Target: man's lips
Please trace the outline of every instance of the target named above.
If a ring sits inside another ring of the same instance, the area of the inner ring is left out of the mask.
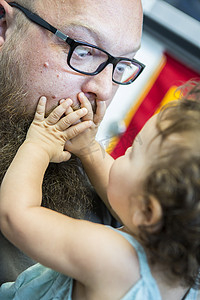
[[[73,110],[77,110],[81,108],[81,107],[80,103],[76,103],[78,104],[72,105]]]
[[[96,100],[89,100],[89,101],[91,104],[93,112],[94,114],[96,111]],[[79,103],[74,104],[72,106],[73,110],[77,110],[81,108],[81,104]]]

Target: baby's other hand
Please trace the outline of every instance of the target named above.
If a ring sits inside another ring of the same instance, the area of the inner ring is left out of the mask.
[[[97,100],[96,101],[96,112],[94,113],[90,102],[86,96],[85,97],[84,93],[79,93],[78,98],[81,104],[81,107],[87,109],[87,115],[86,113],[84,117],[81,118],[82,122],[88,121],[92,122],[92,125],[85,130],[79,135],[71,139],[68,139],[66,143],[65,144],[65,149],[70,152],[74,154],[80,158],[91,154],[96,151],[97,145],[97,143],[95,139],[97,132],[99,126],[105,114],[106,108],[106,106],[105,101]]]
[[[67,99],[52,111],[46,119],[45,117],[46,97],[41,97],[38,103],[34,119],[28,131],[25,143],[33,143],[37,145],[38,151],[45,151],[49,156],[49,161],[58,163],[64,161],[66,161],[70,158],[71,154],[63,148],[66,142],[66,141],[70,140],[91,126],[92,122],[87,120],[82,122],[77,122],[82,118],[88,113],[87,108],[82,108],[76,111],[72,111],[69,109],[72,104],[72,99]],[[68,111],[70,113],[65,113]]]

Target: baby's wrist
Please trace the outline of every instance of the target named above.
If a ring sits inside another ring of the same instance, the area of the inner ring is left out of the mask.
[[[50,159],[51,159],[49,151],[39,143],[37,141],[33,141],[28,139],[26,139],[20,148],[24,148],[24,150],[30,153],[30,157],[31,156],[35,155],[34,156],[39,158],[42,161],[48,161],[49,164]]]
[[[81,149],[80,150],[78,154],[76,155],[80,158],[82,162],[89,162],[94,159],[95,156],[97,155],[101,155],[102,153],[102,149],[99,143],[95,140],[91,143],[91,144]]]

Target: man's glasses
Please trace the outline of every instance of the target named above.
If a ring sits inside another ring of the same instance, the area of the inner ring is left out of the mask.
[[[37,24],[51,32],[57,36],[67,43],[70,47],[68,55],[67,60],[68,65],[74,70],[82,74],[91,75],[96,75],[100,73],[108,64],[112,64],[113,68],[112,79],[115,83],[123,85],[127,85],[133,82],[141,73],[145,67],[145,65],[134,59],[125,58],[121,57],[114,57],[104,50],[94,45],[89,44],[84,42],[77,41],[71,38],[60,31],[51,25],[39,16],[20,5],[14,2],[10,2],[9,4],[14,7],[19,9],[25,14],[27,18]]]

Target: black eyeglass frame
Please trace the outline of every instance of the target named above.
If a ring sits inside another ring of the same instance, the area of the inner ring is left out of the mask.
[[[27,18],[36,24],[48,30],[67,43],[70,47],[67,59],[67,62],[70,67],[77,72],[82,74],[89,75],[93,76],[99,74],[108,64],[112,64],[113,66],[112,81],[116,83],[116,84],[125,85],[131,84],[137,77],[141,74],[145,67],[145,65],[138,61],[134,59],[131,59],[123,57],[115,57],[113,56],[103,49],[99,48],[100,47],[85,42],[81,42],[73,39],[68,36],[60,31],[56,28],[43,19],[38,15],[30,11],[24,7],[15,2],[9,2],[9,5],[13,7],[17,8],[23,12]],[[81,71],[75,68],[70,64],[70,60],[72,56],[74,50],[78,45],[82,45],[90,47],[101,51],[105,53],[108,57],[107,61],[101,64],[96,70],[96,71],[91,73],[87,72]],[[122,83],[114,80],[113,77],[114,71],[116,66],[119,62],[124,60],[129,61],[139,67],[139,70],[136,76],[131,80],[127,82]]]

